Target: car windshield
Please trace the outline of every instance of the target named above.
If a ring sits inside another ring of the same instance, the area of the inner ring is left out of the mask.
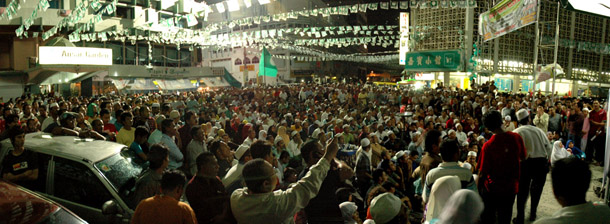
[[[141,172],[142,168],[131,163],[129,159],[124,157],[120,154],[116,154],[95,164],[95,167],[100,170],[103,174],[111,183],[119,193],[122,199],[126,202],[129,202],[128,197],[132,190],[135,185],[135,181],[137,177]]]

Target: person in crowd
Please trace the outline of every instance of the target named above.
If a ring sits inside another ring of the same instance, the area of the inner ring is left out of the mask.
[[[484,209],[483,202],[481,198],[476,192],[468,190],[461,189],[452,194],[445,204],[443,210],[435,223],[440,224],[463,224],[478,223],[480,216]],[[435,219],[430,222],[432,223]]]
[[[610,208],[604,204],[594,203],[586,201],[586,195],[590,186],[591,178],[591,172],[589,166],[583,161],[576,158],[565,158],[556,161],[551,171],[551,175],[553,191],[555,198],[562,208],[556,212],[550,217],[541,219],[535,222],[535,224],[568,223],[585,223],[596,224],[607,223],[610,218]]]
[[[371,202],[369,211],[372,219],[374,223],[378,223],[382,224],[386,223],[390,224],[399,223],[408,223],[408,208],[402,200],[390,192],[386,192],[376,196]]]
[[[251,160],[252,160],[252,155],[250,151],[250,147],[246,145],[240,145],[235,152],[235,157],[238,161],[237,165],[232,166],[222,180],[223,186],[224,184],[226,191],[230,194],[234,191],[239,188],[245,187],[245,183],[242,175],[244,164]]]
[[[353,202],[349,201],[345,201],[340,204],[339,207],[341,211],[344,224],[357,224],[361,223],[361,221],[358,214],[358,206]]]
[[[551,157],[550,162],[553,167],[555,162],[564,158],[570,157],[572,154],[571,150],[566,149],[562,143],[562,142],[558,140],[553,143],[553,150],[551,154]]]
[[[437,130],[431,130],[427,132],[425,139],[425,150],[426,152],[421,161],[419,165],[419,171],[420,175],[414,183],[415,190],[415,194],[422,195],[426,180],[428,172],[432,169],[438,167],[439,164],[442,163],[442,158],[440,157],[441,133]]]
[[[134,136],[134,140],[130,146],[129,145],[129,150],[132,155],[132,158],[134,158],[134,162],[141,165],[148,160],[147,159],[146,153],[148,152],[147,141],[149,134],[148,129],[144,126],[140,126],[136,128],[135,129]]]
[[[247,187],[235,191],[231,196],[231,209],[238,223],[290,223],[295,213],[306,207],[310,200],[315,197],[321,186],[330,168],[330,162],[334,160],[338,150],[337,142],[334,138],[328,145],[323,156],[318,163],[310,168],[309,173],[292,187],[285,191],[280,190],[273,192],[278,182],[272,165],[263,159],[255,159],[247,163],[244,167],[243,174]]]
[[[512,122],[511,116],[508,115],[504,117],[504,123],[502,127],[503,128],[505,132],[511,132],[515,130],[516,128],[515,124],[516,123]]]
[[[472,175],[472,171],[468,169],[461,167],[458,163],[459,153],[459,145],[458,141],[454,140],[445,140],[441,145],[440,152],[443,162],[436,168],[431,169],[428,173],[426,177],[423,198],[425,203],[427,203],[432,189],[436,181],[440,178],[446,176],[457,176],[460,181],[460,186],[466,189],[477,191],[475,181]]]
[[[184,156],[180,150],[179,146],[175,142],[174,138],[179,137],[177,133],[176,127],[174,121],[171,119],[166,119],[162,121],[161,128],[163,134],[160,143],[161,143],[168,147],[169,151],[169,157],[170,159],[168,169],[177,169],[183,166]]]
[[[203,152],[196,159],[197,169],[198,171],[188,183],[186,188],[185,195],[194,211],[199,223],[217,223],[226,219],[230,216],[229,205],[229,195],[219,177],[217,176],[219,167],[217,160],[213,154],[208,152]]]
[[[93,138],[99,140],[106,140],[103,136],[93,130],[89,130],[77,131],[75,125],[76,113],[70,112],[63,112],[59,117],[59,123],[53,123],[47,126],[47,127],[43,132],[51,133],[56,136],[74,136],[84,138]]]
[[[370,188],[372,179],[373,179],[372,174],[372,168],[371,160],[372,154],[370,144],[370,140],[367,138],[362,138],[360,146],[356,154],[356,159],[355,174],[357,183],[360,190],[360,195],[366,195],[366,191]]]
[[[477,169],[479,170],[477,183],[479,192],[484,202],[485,208],[481,216],[481,223],[494,223],[507,224],[511,222],[512,213],[515,197],[518,191],[520,172],[520,162],[526,159],[526,151],[523,140],[520,135],[512,132],[505,132],[502,128],[502,116],[499,111],[492,110],[485,114],[483,120],[484,125],[495,134],[482,146]]]
[[[192,140],[188,144],[185,151],[186,153],[186,160],[188,163],[190,173],[188,173],[193,176],[197,173],[196,158],[202,153],[207,151],[207,146],[205,140],[205,136],[203,130],[200,125],[196,125],[191,127],[190,134],[188,135],[192,136]]]
[[[340,174],[340,169],[345,169],[344,164],[340,164],[332,159],[330,162],[330,169],[327,173],[317,195],[311,199],[309,203],[305,208],[305,212],[308,222],[314,223],[321,222],[340,222],[342,217],[339,207],[340,202],[335,193],[343,181]],[[303,159],[307,165],[303,170],[299,176],[301,180],[309,171],[312,167],[318,163],[324,154],[323,147],[319,142],[314,140],[315,141],[309,141],[302,146],[302,155]]]
[[[24,123],[26,123],[25,130],[26,134],[28,133],[32,133],[40,131],[40,124],[37,119],[34,119],[30,118]]]
[[[163,136],[162,127],[162,122],[167,118],[163,115],[158,115],[156,119],[156,123],[158,128],[156,130],[152,131],[148,139],[148,143],[151,144],[153,144],[160,143]]]
[[[569,115],[567,120],[568,124],[568,140],[572,140],[575,144],[575,145],[579,147],[581,142],[582,136],[582,129],[585,117],[581,111],[582,106],[582,102],[577,102],[579,103],[573,103],[570,107]]]
[[[6,154],[2,161],[2,179],[3,179],[28,188],[36,186],[39,174],[38,163],[39,163],[37,153],[25,149],[25,131],[21,128],[17,126],[13,126],[4,132],[7,132],[13,149]]]
[[[51,103],[49,106],[49,114],[50,116],[45,119],[41,125],[41,130],[46,130],[49,125],[53,123],[57,123],[58,118],[60,114],[58,113],[59,111],[59,107],[58,103]],[[6,121],[6,116],[4,116],[4,117]]]
[[[530,221],[535,221],[537,214],[537,208],[545,184],[549,166],[548,162],[551,156],[552,147],[544,131],[546,124],[544,124],[544,129],[540,126],[534,126],[530,125],[530,116],[527,109],[521,109],[515,113],[519,123],[519,127],[513,131],[520,135],[523,140],[526,151],[526,159],[521,161],[519,185],[519,189],[517,197],[517,216],[513,222],[516,223],[524,223],[525,207],[527,200],[531,192]],[[542,107],[538,107],[538,111],[536,116],[540,115],[540,118],[546,122],[548,119],[548,115],[543,117],[543,111]]]
[[[161,181],[160,191],[161,193],[149,198],[142,200],[138,205],[131,220],[131,224],[149,223],[172,224],[176,223],[191,224],[198,224],[196,215],[191,207],[186,203],[179,201],[184,192],[184,186],[187,180],[185,175],[181,172],[176,170],[170,170],[163,173]]]
[[[606,157],[605,156],[606,129],[607,115],[606,110],[602,109],[598,100],[594,100],[592,106],[593,104],[592,110],[589,115],[590,128],[588,133],[588,147],[586,151],[586,161],[592,162],[594,158],[598,163],[598,165],[603,166]]]
[[[179,128],[178,131],[180,135],[182,144],[183,142],[183,149],[181,150],[185,155],[186,153],[188,144],[189,144],[194,137],[192,136],[191,132],[191,128],[195,126],[198,126],[198,116],[192,111],[187,111],[184,117],[185,121],[185,125]]]
[[[300,134],[297,133],[299,132],[293,131],[291,134],[292,138],[288,143],[288,144],[286,147],[287,150],[290,154],[292,159],[293,158],[300,158],[301,153],[301,149],[304,143],[302,139],[301,138]],[[280,136],[279,133],[278,136]]]
[[[169,162],[169,149],[165,146],[161,144],[156,144],[151,146],[149,152],[147,153],[147,157],[149,164],[148,168],[142,172],[136,181],[135,188],[135,192],[133,195],[132,204],[134,208],[141,200],[142,200],[153,196],[159,192],[162,175],[165,170],[168,166]]]
[[[379,141],[379,137],[377,133],[370,133],[368,139],[371,141],[370,146],[372,154],[371,159],[371,164],[373,167],[377,167],[377,166],[382,159],[382,154],[387,154],[388,152],[387,148],[381,145]]]
[[[439,217],[445,206],[445,204],[452,194],[461,189],[460,177],[448,175],[438,178],[435,183],[432,187],[430,191],[430,195],[425,202],[427,202],[425,212],[425,220],[430,221]]]
[[[135,128],[132,127],[133,123],[133,115],[129,112],[123,112],[120,116],[119,122],[120,121],[122,125],[122,126],[117,135],[117,143],[123,144],[124,145],[129,146],[133,143],[134,139]]]
[[[538,106],[536,110],[536,114],[534,119],[533,121],[533,125],[539,128],[545,133],[549,132],[548,131],[549,115],[546,113],[545,112],[543,107],[542,106]]]
[[[233,153],[230,148],[225,142],[220,140],[216,140],[211,143],[210,142],[209,151],[216,156],[219,166],[219,168],[217,176],[221,178],[221,179],[225,177],[225,176],[229,170],[233,165],[233,163],[232,165],[234,159]]]
[[[568,149],[574,157],[584,160],[586,156],[586,155],[581,149],[576,146],[575,147],[574,141],[570,140],[569,139],[566,143],[566,149]]]

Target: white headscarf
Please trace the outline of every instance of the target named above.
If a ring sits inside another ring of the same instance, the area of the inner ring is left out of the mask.
[[[449,199],[445,205],[445,207],[441,214],[439,218],[438,224],[464,224],[477,223],[484,208],[483,202],[480,196],[474,191],[465,189],[462,189],[455,192]]]
[[[267,132],[264,130],[260,130],[259,132],[259,136],[258,140],[266,141]]]
[[[357,223],[353,218],[354,213],[356,212],[358,207],[354,204],[356,203],[347,201],[342,203],[339,206],[342,213],[342,216],[345,224],[355,224]]]
[[[551,156],[551,163],[552,165],[557,161],[559,160],[567,157],[571,155],[570,154],[563,146],[561,141],[555,141],[553,145],[553,150]]]
[[[453,193],[461,189],[461,185],[460,180],[457,176],[446,176],[440,178],[435,181],[432,187],[426,210],[426,220],[429,221],[435,218],[439,217],[444,208],[446,203]]]

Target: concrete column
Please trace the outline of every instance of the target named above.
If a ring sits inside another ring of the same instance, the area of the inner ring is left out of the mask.
[[[567,78],[573,80],[576,78],[572,73],[573,67],[573,55],[574,49],[570,48],[568,48],[568,53],[569,51],[568,58],[568,64],[565,71],[566,75]],[[576,16],[574,11],[571,11],[570,32],[570,40],[574,40],[575,24],[575,20]],[[577,82],[574,81],[572,86],[571,88],[573,94],[574,90],[578,88],[577,86]]]
[[[499,67],[498,69],[499,59],[499,38],[495,38],[493,42],[494,46],[493,55],[493,73],[494,75],[498,73],[499,73]]]
[[[514,94],[515,93],[519,93],[519,88],[521,80],[521,79],[519,75],[515,75],[513,79],[513,86],[512,86]]]
[[[443,84],[446,88],[447,87],[450,85],[450,72],[444,72],[444,80]]]
[[[465,25],[464,24],[465,36],[465,53],[464,70],[467,71],[469,66],[470,62],[469,62],[472,55],[473,47],[473,40],[474,30],[473,32],[474,24],[473,26],[474,20],[474,8],[466,8]],[[470,0],[466,1],[466,5],[468,5],[468,1],[475,1],[473,0]]]
[[[81,96],[89,97],[93,96],[93,91],[92,93],[93,85],[93,78],[91,77],[81,81],[80,91],[81,89]]]

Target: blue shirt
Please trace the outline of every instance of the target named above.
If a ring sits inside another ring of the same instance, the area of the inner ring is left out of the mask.
[[[163,134],[160,142],[169,148],[169,162],[168,169],[176,169],[182,166],[184,158],[182,153],[174,141],[171,137],[165,134]]]

